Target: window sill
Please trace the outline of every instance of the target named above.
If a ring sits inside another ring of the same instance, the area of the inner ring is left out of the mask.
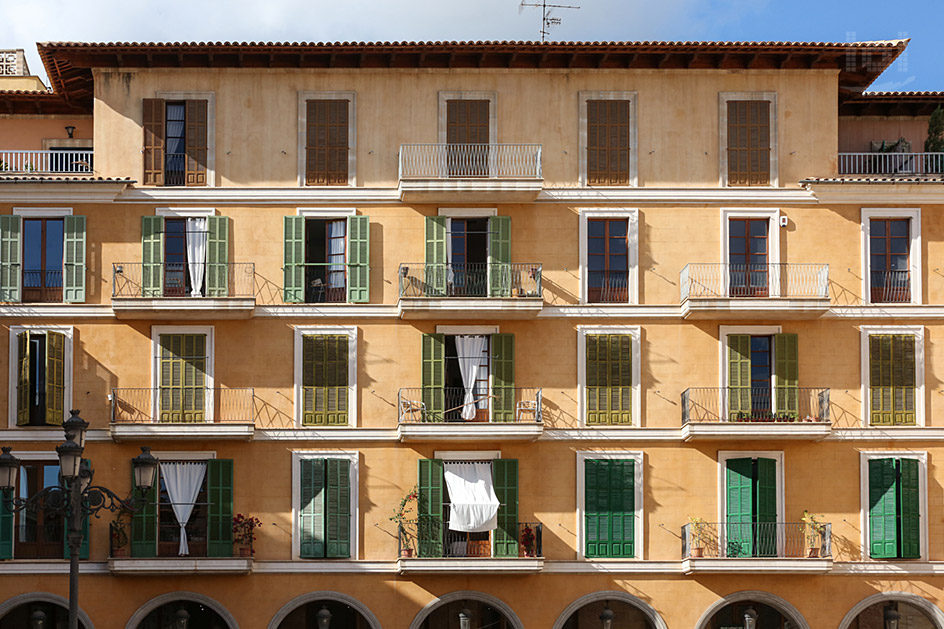
[[[398,302],[398,314],[401,319],[445,320],[487,320],[532,319],[537,317],[543,308],[544,302],[542,297],[499,297],[459,298],[401,297]]]
[[[682,572],[687,575],[694,574],[742,574],[746,573],[785,574],[822,574],[830,572],[833,567],[833,560],[829,558],[699,558],[687,558],[682,560]]]
[[[443,203],[456,202],[471,203],[494,202],[522,202],[533,201],[542,192],[544,180],[536,177],[506,178],[431,178],[401,179],[398,188],[400,200],[404,202]]]
[[[246,575],[252,571],[253,558],[234,558],[109,558],[108,563],[108,568],[111,573],[117,575],[155,575],[178,574],[182,575],[195,574],[225,574]]]
[[[720,439],[771,439],[775,440],[788,439],[819,441],[829,436],[832,432],[832,423],[819,421],[813,422],[795,421],[795,422],[693,422],[681,426],[681,436],[684,441]]]
[[[544,558],[419,558],[405,559],[401,558],[397,562],[397,569],[400,574],[532,574],[540,572],[544,565]]]
[[[446,441],[534,441],[543,434],[544,427],[542,423],[532,422],[453,422],[431,423],[401,423],[398,428],[398,437],[401,442]]]
[[[140,439],[156,439],[179,440],[203,439],[210,440],[233,440],[250,441],[254,434],[255,424],[217,423],[168,424],[162,423],[131,423],[127,424],[110,424],[110,434],[115,443],[127,439],[133,440]]]
[[[190,297],[178,298],[145,298],[112,298],[111,305],[115,317],[119,319],[186,320],[229,319],[249,319],[255,310],[255,297],[197,298]]]
[[[682,318],[695,320],[726,319],[755,319],[769,316],[781,320],[809,320],[819,318],[828,312],[830,307],[830,298],[807,298],[764,297],[756,298],[713,298],[688,298],[682,301],[681,306]]]

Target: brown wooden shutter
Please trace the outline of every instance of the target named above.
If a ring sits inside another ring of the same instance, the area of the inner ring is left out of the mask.
[[[348,185],[349,136],[349,100],[308,100],[307,105],[306,128],[306,185]]]
[[[589,100],[587,106],[587,185],[629,185],[630,134],[629,100]]]
[[[186,165],[185,186],[207,186],[207,157],[208,153],[207,140],[207,100],[186,100]]]
[[[447,108],[446,141],[450,144],[478,143],[485,144],[490,143],[489,132],[489,100],[447,100]]]
[[[143,150],[144,162],[143,185],[149,185],[160,186],[164,185],[164,145],[165,123],[165,103],[163,99],[143,99],[143,119],[144,141]]]
[[[735,186],[768,185],[770,180],[770,102],[765,100],[757,101],[727,101],[728,110],[727,149],[728,155],[728,184]]]

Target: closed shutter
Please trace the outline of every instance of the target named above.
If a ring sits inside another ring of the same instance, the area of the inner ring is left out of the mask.
[[[635,524],[635,481],[634,476],[635,460],[586,460],[585,465],[585,533],[586,537],[585,554],[588,558],[631,558],[635,556],[634,542]]]
[[[870,424],[875,425],[912,425],[916,424],[915,399],[915,337],[911,335],[869,335]]]
[[[754,491],[756,506],[756,527],[755,544],[753,556],[777,556],[777,533],[776,529],[777,515],[777,507],[776,500],[777,496],[776,463],[775,459],[758,458],[756,464],[757,473]]]
[[[766,185],[770,184],[770,103],[766,101],[727,101],[727,126],[728,185],[737,186]]]
[[[306,185],[324,186],[329,185],[347,185],[348,181],[349,146],[349,122],[348,118],[349,100],[308,100],[307,104],[306,119]]]
[[[915,349],[915,337],[911,335],[892,335],[892,371],[893,397],[893,424],[898,425],[916,425],[915,396],[915,376],[916,368]]]
[[[369,216],[350,216],[348,220],[348,291],[347,300],[351,303],[367,303],[371,300],[369,294],[370,282],[369,265],[370,259],[369,231],[370,233]]]
[[[209,507],[207,557],[231,557],[233,542],[232,531],[234,486],[233,477],[233,460],[221,459],[208,460],[207,483]]]
[[[325,554],[324,526],[325,514],[324,502],[325,494],[325,459],[300,459],[300,472],[301,476],[299,521],[300,541],[300,558],[322,558]]]
[[[160,482],[159,474],[155,474],[153,484],[143,497],[143,501],[139,502],[131,516],[131,556],[137,558],[144,558],[157,557],[157,534],[158,512],[157,502]],[[131,480],[131,486],[135,487],[134,473],[132,469]]]
[[[0,501],[0,560],[13,559],[14,525],[14,514],[8,507],[13,497],[13,492],[8,490],[0,493],[1,500]]]
[[[425,288],[424,295],[428,297],[440,297],[446,295],[447,265],[447,253],[446,249],[447,227],[448,217],[437,216],[425,218]]]
[[[229,232],[229,217],[217,216],[208,216],[207,221],[207,236],[206,293],[207,297],[225,297],[229,295],[229,256],[228,252]]]
[[[326,472],[325,555],[329,558],[348,558],[351,554],[351,515],[350,511],[351,501],[351,483],[350,460],[330,458],[326,460]]]
[[[624,186],[629,184],[630,134],[629,100],[588,100],[587,106],[587,185]]]
[[[444,393],[445,375],[445,362],[444,358],[445,342],[443,334],[424,334],[422,338],[422,362],[421,373],[422,401],[425,407],[424,422],[442,422],[444,418],[443,414],[445,409]]]
[[[18,358],[17,369],[17,426],[29,425],[30,421],[29,401],[30,397],[30,360],[29,351],[30,331],[25,331],[17,335]]]
[[[446,144],[458,144],[462,145],[479,144],[486,145],[490,142],[489,133],[489,100],[447,100]],[[489,175],[488,147],[461,146],[447,149],[447,162],[449,177],[484,177]]]
[[[752,416],[752,404],[750,351],[751,339],[750,335],[727,335],[728,388],[727,388],[729,420],[748,419]]]
[[[418,464],[418,487],[417,516],[418,556],[425,558],[439,558],[443,556],[443,504],[444,486],[443,461],[439,459],[419,459]]]
[[[20,216],[0,215],[0,302],[21,302],[21,220]]]
[[[142,297],[163,297],[163,266],[164,248],[163,243],[164,221],[163,217],[157,216],[142,216]]]
[[[869,549],[871,558],[898,558],[898,479],[897,460],[893,458],[869,459]]]
[[[349,392],[348,384],[349,350],[350,338],[346,335],[305,335],[302,339],[302,375],[303,395],[302,425],[348,425]]]
[[[79,560],[88,560],[90,552],[90,516],[86,514],[83,517],[81,526],[82,536],[82,541],[80,545],[79,556]],[[68,516],[64,516],[63,521],[63,559],[70,559],[71,557],[68,540],[69,529],[68,520]],[[86,459],[82,459],[82,467],[91,470],[90,460]]]
[[[305,287],[305,269],[304,265],[305,257],[304,242],[305,218],[301,216],[285,216],[283,220],[283,300],[287,303],[304,303]]]
[[[776,412],[781,416],[785,415],[795,420],[799,418],[798,358],[798,334],[775,334],[774,339],[776,390]]]
[[[207,100],[186,100],[186,173],[185,177],[186,186],[207,186],[207,158],[208,154],[207,139]]]
[[[489,245],[488,253],[489,257],[489,297],[510,297],[512,292],[511,243],[511,217],[505,216],[493,216],[488,219]]]
[[[631,335],[586,335],[586,399],[587,403],[586,420],[587,425],[632,425],[632,391],[633,387],[632,346],[633,341]]]
[[[46,356],[45,373],[46,377],[45,388],[46,407],[45,420],[46,425],[61,425],[64,417],[65,373],[65,350],[66,338],[63,333],[48,331],[46,335]]]
[[[900,475],[899,509],[900,519],[900,558],[907,559],[915,559],[920,558],[920,505],[918,460],[909,458],[903,458],[899,460]]]
[[[164,186],[165,129],[165,103],[163,99],[143,99],[143,130],[144,134],[143,165],[143,185]]]
[[[753,469],[753,461],[750,457],[726,460],[726,538],[725,557],[753,557],[753,539],[755,515]]]
[[[518,459],[494,459],[492,463],[492,473],[495,492],[500,504],[497,517],[497,526],[493,534],[493,557],[518,557]]]
[[[201,334],[167,335],[161,334],[159,338],[159,418],[162,423],[199,423],[205,421],[206,375],[207,360],[206,351],[206,335]]]
[[[85,301],[86,297],[86,216],[65,216],[64,220],[63,255],[63,301],[69,303],[80,303]]]
[[[490,358],[492,373],[492,422],[515,422],[516,397],[515,384],[515,347],[513,334],[493,334],[490,338]]]

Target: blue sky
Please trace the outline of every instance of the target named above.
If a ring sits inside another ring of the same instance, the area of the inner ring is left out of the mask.
[[[34,46],[37,41],[356,41],[539,39],[540,9],[519,8],[519,0],[166,0],[89,0],[84,3],[60,0],[3,1],[0,5],[0,48],[27,48],[32,72],[43,72]],[[944,11],[942,0],[912,0],[907,3],[867,0],[854,3],[823,0],[552,0],[556,4],[580,4],[581,10],[556,9],[555,13],[563,22],[552,30],[551,40],[738,40],[841,41],[912,38],[906,54],[873,85],[872,90],[944,90],[944,54],[939,43]]]

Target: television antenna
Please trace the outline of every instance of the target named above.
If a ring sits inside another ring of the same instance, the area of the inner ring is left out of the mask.
[[[551,14],[554,9],[575,9],[579,10],[581,7],[572,5],[548,4],[546,0],[541,0],[541,2],[528,2],[521,0],[519,7],[519,16],[524,7],[537,7],[542,9],[542,26],[540,30],[541,36],[541,41],[545,42],[551,28],[561,24],[562,20],[558,17],[553,17]]]

